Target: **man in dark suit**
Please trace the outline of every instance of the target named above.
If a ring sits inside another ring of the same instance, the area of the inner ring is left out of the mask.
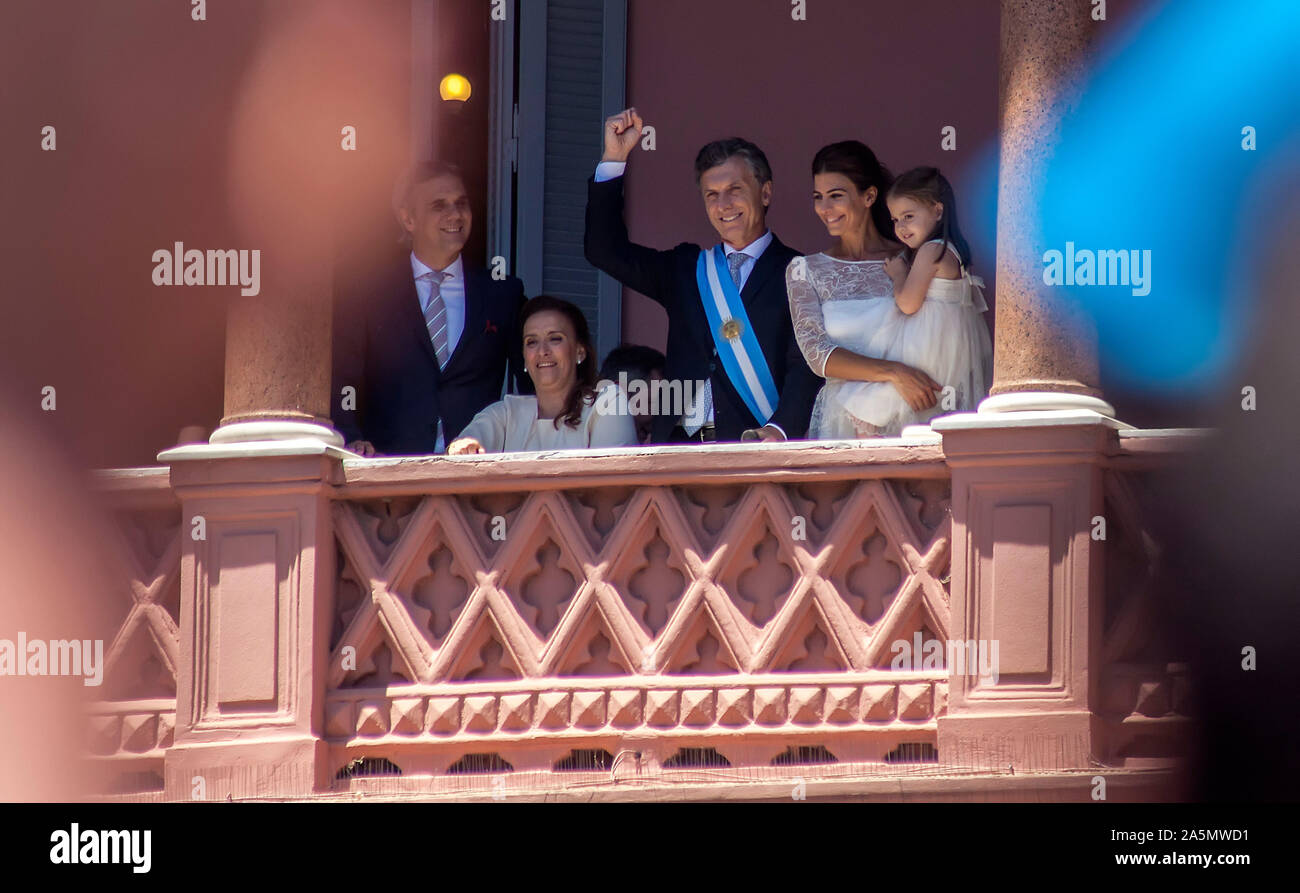
[[[660,413],[653,423],[654,442],[738,440],[745,434],[764,441],[806,437],[812,405],[822,382],[811,372],[794,337],[785,284],[785,267],[800,253],[782,244],[766,227],[765,214],[772,195],[772,175],[765,155],[756,145],[739,138],[715,141],[702,148],[694,165],[706,213],[722,241],[721,249],[703,255],[699,246],[685,242],[666,252],[631,243],[623,217],[623,176],[626,160],[642,135],[642,120],[633,108],[606,120],[602,161],[589,185],[584,249],[588,261],[626,286],[644,294],[666,308],[669,322],[665,377],[670,381],[703,381],[697,404],[677,415]],[[713,274],[705,274],[711,257],[718,259]]]
[[[496,280],[485,270],[467,267],[460,255],[470,233],[472,215],[463,180],[455,166],[424,161],[407,172],[394,192],[394,211],[411,244],[380,266],[344,280],[336,298],[333,420],[352,450],[363,455],[441,453],[479,411],[500,398],[508,370],[514,379],[523,370],[517,317],[524,300],[523,284],[515,276]]]

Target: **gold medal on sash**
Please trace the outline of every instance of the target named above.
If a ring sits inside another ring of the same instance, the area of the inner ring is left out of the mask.
[[[734,318],[730,318],[723,322],[720,327],[720,333],[724,339],[731,341],[739,338],[742,331],[742,327],[740,322]]]

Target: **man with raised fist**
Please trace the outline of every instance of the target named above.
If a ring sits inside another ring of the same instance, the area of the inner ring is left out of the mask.
[[[704,381],[694,404],[679,415],[662,414],[653,421],[654,442],[773,440],[804,437],[820,380],[811,372],[794,337],[785,286],[785,267],[800,253],[786,246],[766,227],[765,215],[772,196],[772,174],[766,156],[755,144],[737,137],[707,143],[695,160],[696,182],[707,216],[722,242],[708,250],[686,242],[664,251],[630,242],[624,218],[623,176],[628,158],[642,136],[643,120],[633,107],[606,120],[604,128],[604,154],[589,185],[584,246],[588,261],[627,287],[647,295],[666,309],[669,321],[665,376],[668,380]]]

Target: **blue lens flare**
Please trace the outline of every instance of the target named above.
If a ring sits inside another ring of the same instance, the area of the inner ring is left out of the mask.
[[[1103,53],[1077,107],[1064,119],[1059,146],[1044,171],[1041,226],[1047,250],[1120,250],[1150,252],[1149,293],[1129,285],[1058,286],[1063,296],[1080,303],[1097,323],[1101,365],[1120,385],[1152,391],[1202,391],[1212,384],[1241,353],[1248,320],[1260,301],[1249,261],[1268,240],[1290,237],[1268,229],[1269,208],[1244,206],[1269,196],[1257,179],[1300,168],[1296,148],[1300,133],[1300,3],[1295,0],[1175,0],[1161,6]],[[1243,149],[1246,127],[1254,128],[1256,149]]]

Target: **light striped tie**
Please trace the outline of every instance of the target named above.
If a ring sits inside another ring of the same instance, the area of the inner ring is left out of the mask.
[[[435,270],[421,275],[419,279],[429,282],[430,288],[430,297],[423,316],[441,368],[445,368],[450,352],[448,343],[446,305],[440,293],[441,282],[450,277],[450,273]]]

